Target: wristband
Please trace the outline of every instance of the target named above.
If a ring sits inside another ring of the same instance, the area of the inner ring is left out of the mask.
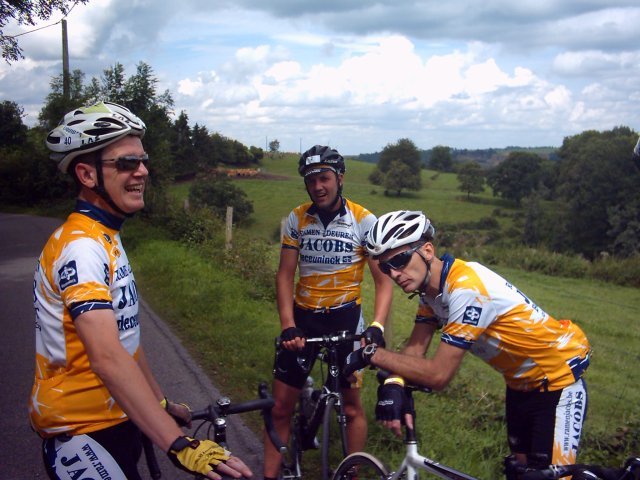
[[[384,335],[385,328],[384,330],[384,326],[380,323],[376,321],[373,321],[370,325],[370,327],[375,327],[379,328],[382,332]]]
[[[396,384],[404,387],[405,386],[405,382],[403,378],[399,376],[390,376],[384,381],[384,385],[391,384]]]

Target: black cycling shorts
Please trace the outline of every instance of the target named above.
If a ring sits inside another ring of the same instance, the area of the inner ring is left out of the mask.
[[[546,454],[552,464],[568,464],[575,463],[588,402],[586,384],[582,378],[561,390],[522,392],[507,388],[506,397],[506,414],[508,439],[512,453],[531,454]]]
[[[303,309],[294,304],[294,319],[296,326],[302,330],[307,337],[316,337],[347,330],[352,333],[359,333],[363,331],[364,321],[361,315],[361,306],[355,303],[351,306],[320,312]],[[274,377],[286,384],[298,389],[302,388],[315,362],[318,352],[318,345],[307,345],[302,351],[294,352],[284,349],[276,352],[274,364]],[[339,366],[343,365],[347,355],[355,349],[355,345],[349,343],[342,346],[338,349]],[[344,388],[352,388],[356,384],[352,384],[340,376],[340,385]]]

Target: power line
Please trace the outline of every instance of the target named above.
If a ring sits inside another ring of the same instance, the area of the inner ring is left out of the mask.
[[[76,0],[72,6],[67,13],[63,15],[63,17],[59,20],[51,24],[44,26],[36,28],[32,30],[15,35],[7,35],[4,37],[9,38],[15,38],[31,33],[60,24],[62,20],[66,18],[72,11],[79,2],[79,0]]]

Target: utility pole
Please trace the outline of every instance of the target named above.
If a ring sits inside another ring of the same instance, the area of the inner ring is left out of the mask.
[[[63,97],[65,101],[69,101],[70,97],[70,84],[69,61],[68,45],[67,30],[67,26],[66,19],[61,19],[62,31],[62,39],[63,73]]]

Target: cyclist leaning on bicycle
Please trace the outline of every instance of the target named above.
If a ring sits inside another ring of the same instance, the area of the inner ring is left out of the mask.
[[[47,137],[46,143],[61,171],[73,176],[79,192],[75,210],[48,240],[38,261],[33,289],[36,318],[36,369],[29,407],[31,423],[43,440],[43,458],[48,475],[51,479],[108,478],[115,480],[140,480],[137,463],[142,451],[142,433],[167,453],[179,468],[217,480],[220,474],[251,476],[251,472],[239,459],[212,441],[197,441],[184,435],[176,422],[188,424],[191,416],[187,406],[167,401],[149,366],[140,341],[140,326],[138,318],[138,294],[133,274],[120,238],[120,229],[125,219],[143,208],[148,158],[141,140],[146,130],[145,123],[126,108],[109,101],[71,110]]]
[[[384,325],[391,304],[392,284],[379,270],[376,263],[368,259],[364,250],[365,236],[376,220],[375,216],[363,207],[343,197],[342,192],[345,169],[344,159],[337,151],[326,146],[315,145],[300,157],[298,172],[304,179],[305,186],[311,201],[296,207],[289,215],[283,236],[279,267],[276,278],[277,300],[282,332],[282,349],[275,361],[273,395],[275,403],[272,413],[275,429],[282,440],[286,442],[290,433],[290,424],[298,394],[304,384],[315,359],[315,352],[308,348],[303,350],[305,337],[320,336],[342,330],[358,333],[364,328],[361,312],[361,285],[365,263],[368,262],[376,290],[373,322],[364,335],[374,343],[383,342]],[[358,385],[351,385],[343,378],[342,383],[344,397],[349,451],[361,450],[366,442],[367,423],[360,401]],[[282,459],[269,440],[265,437],[264,479],[276,479]],[[297,360],[301,350],[308,361],[303,369]],[[348,347],[340,353],[340,363],[353,349]],[[299,279],[294,291],[294,280],[299,267]]]
[[[545,454],[552,464],[571,464],[575,462],[587,406],[587,390],[582,377],[589,363],[590,345],[583,331],[569,320],[556,320],[546,313],[509,282],[480,264],[456,259],[447,254],[436,258],[434,242],[435,229],[426,216],[420,211],[397,211],[382,215],[371,230],[366,247],[384,273],[388,274],[404,292],[418,294],[420,298],[415,325],[407,344],[401,354],[370,346],[351,353],[345,362],[344,375],[370,364],[395,374],[379,387],[375,417],[399,435],[403,414],[403,381],[440,390],[447,386],[457,371],[466,352],[471,351],[503,375],[507,385],[506,400],[507,433],[511,451],[518,463],[524,464],[531,454]],[[441,341],[434,355],[426,360],[425,355],[437,327],[442,329]]]

